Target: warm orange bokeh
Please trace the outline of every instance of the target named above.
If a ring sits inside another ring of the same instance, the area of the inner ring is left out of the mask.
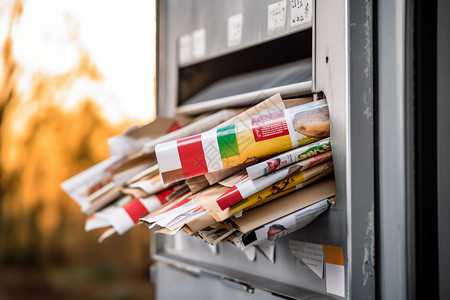
[[[77,79],[83,78],[95,82],[102,81],[102,75],[90,58],[89,53],[80,46],[80,58],[76,67],[64,74],[53,75],[37,72],[32,73],[30,86],[24,91],[19,88],[24,71],[13,55],[14,38],[12,32],[19,21],[23,10],[23,2],[15,1],[11,10],[8,34],[2,45],[1,54],[2,72],[0,80],[0,276],[0,288],[13,298],[27,295],[27,287],[38,287],[43,298],[59,298],[69,294],[74,298],[102,297],[106,298],[123,297],[128,298],[151,297],[151,288],[147,270],[150,264],[148,229],[138,228],[123,236],[115,236],[101,245],[97,244],[98,232],[85,233],[83,229],[85,217],[78,206],[59,188],[61,182],[108,157],[107,138],[121,133],[131,124],[131,120],[123,120],[122,124],[111,124],[102,115],[94,99],[84,98],[70,111],[61,105]]]

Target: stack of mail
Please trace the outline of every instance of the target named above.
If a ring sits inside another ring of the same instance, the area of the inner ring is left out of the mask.
[[[111,155],[109,159],[66,181],[61,185],[79,204],[87,215],[86,230],[107,227],[100,241],[114,233],[123,234],[140,220],[156,232],[173,235],[183,231],[203,239],[206,243],[213,244],[228,242],[245,251],[256,245],[263,247],[277,238],[304,227],[335,202],[335,187],[330,136],[330,121],[326,100],[311,101],[307,98],[284,101],[278,94],[248,109],[228,109],[194,119],[187,118],[176,120],[160,118],[143,127],[134,129],[120,136],[110,139]]]

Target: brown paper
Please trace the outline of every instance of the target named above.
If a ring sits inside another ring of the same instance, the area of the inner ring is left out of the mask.
[[[122,195],[119,187],[113,187],[113,188],[98,197],[91,202],[90,202],[89,206],[85,207],[82,208],[82,210],[87,216],[91,215],[108,204],[112,202],[118,198]]]
[[[142,190],[143,189],[137,188],[123,187],[119,190],[124,194],[129,195],[135,198],[145,198],[150,196],[149,194]]]
[[[119,174],[138,167],[145,166],[150,166],[156,163],[156,156],[154,152],[152,153],[148,153],[130,157],[125,161],[117,167],[111,171],[114,177],[115,176]]]
[[[223,212],[216,202],[217,198],[230,189],[230,188],[219,185],[216,185],[206,191],[201,193],[201,197],[195,200],[198,204],[210,214],[216,221],[216,222],[224,220],[230,216],[231,209],[228,208],[225,210]],[[227,213],[228,216],[224,217]],[[218,212],[219,210],[219,216]]]
[[[208,213],[201,215],[193,220],[189,221],[186,225],[192,233],[195,233],[203,229],[216,223],[217,221]]]
[[[186,182],[190,189],[193,194],[198,192],[211,185],[209,183],[206,179],[204,175],[199,175],[201,176],[198,176],[186,179]]]
[[[297,106],[302,105],[306,103],[314,101],[312,97],[304,97],[306,98],[301,98],[289,99],[283,100],[283,102],[288,110],[288,108],[291,108]]]
[[[156,117],[156,119],[150,123],[135,129],[129,131],[124,134],[125,136],[137,139],[147,138],[154,139],[165,134],[170,131],[177,122],[175,119],[164,117]]]
[[[246,233],[250,232],[261,226],[301,209],[327,198],[336,195],[335,179],[331,178],[301,189],[276,200],[265,204],[254,209],[244,213],[242,217],[239,218],[231,217],[231,219],[238,227],[241,232]]]

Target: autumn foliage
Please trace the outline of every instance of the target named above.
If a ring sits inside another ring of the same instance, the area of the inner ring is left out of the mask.
[[[88,98],[80,99],[75,107],[67,109],[63,104],[76,81],[82,79],[97,82],[102,81],[102,76],[82,46],[76,45],[80,52],[80,58],[76,66],[65,74],[52,75],[41,72],[34,72],[28,80],[28,86],[21,87],[24,74],[22,66],[17,62],[13,54],[14,40],[13,31],[20,19],[23,6],[22,1],[16,1],[9,7],[1,7],[10,19],[8,33],[5,39],[1,41],[0,114],[0,268],[10,268],[16,266],[23,266],[28,268],[51,269],[83,264],[96,266],[106,264],[113,267],[106,269],[116,277],[127,276],[132,280],[143,279],[149,284],[148,269],[150,262],[148,246],[149,239],[146,228],[140,228],[122,237],[116,237],[101,245],[97,245],[98,232],[85,233],[83,229],[85,218],[78,207],[60,188],[61,182],[108,157],[107,138],[121,133],[130,125],[130,121],[124,120],[122,124],[110,124],[104,117],[93,99]],[[41,280],[51,281],[52,273],[42,271]],[[71,283],[64,283],[59,286],[70,288]]]

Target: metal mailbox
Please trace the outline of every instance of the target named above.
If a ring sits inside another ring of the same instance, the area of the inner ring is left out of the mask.
[[[307,95],[316,98],[326,97],[330,107],[331,133],[337,190],[337,204],[306,227],[276,241],[276,259],[274,264],[258,253],[255,261],[249,261],[241,251],[227,244],[220,244],[216,250],[201,241],[182,233],[172,237],[164,235],[152,234],[152,257],[157,262],[153,267],[153,279],[157,285],[157,298],[166,299],[182,295],[197,299],[228,299],[233,296],[238,299],[315,298],[335,298],[326,292],[325,280],[319,278],[305,266],[298,264],[289,251],[288,243],[291,238],[302,241],[343,247],[345,266],[345,298],[375,298],[374,255],[374,218],[373,129],[371,92],[366,90],[372,87],[372,64],[365,61],[371,50],[358,56],[349,54],[349,10],[353,9],[357,17],[364,14],[364,6],[350,5],[346,1],[308,0],[271,1],[253,0],[206,1],[198,0],[157,0],[157,110],[159,115],[170,116],[200,113],[230,107],[251,105],[279,92],[285,98]],[[367,95],[365,100],[353,95]],[[364,72],[368,74],[366,78],[359,78]],[[350,81],[360,87],[350,87]]]

